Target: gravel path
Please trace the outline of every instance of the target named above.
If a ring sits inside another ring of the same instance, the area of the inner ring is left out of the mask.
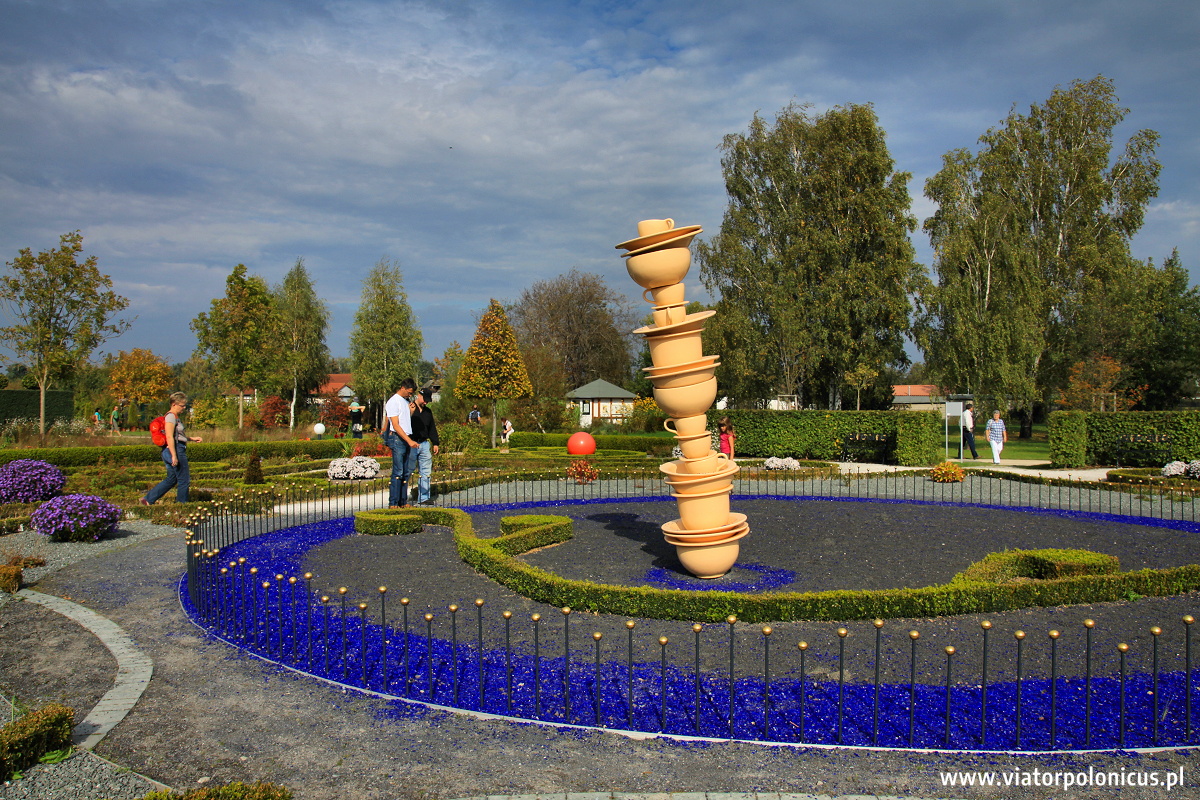
[[[48,551],[53,564],[35,589],[74,600],[118,623],[155,662],[155,678],[132,713],[97,747],[100,756],[178,788],[238,780],[270,780],[289,785],[302,800],[424,798],[604,791],[637,792],[798,792],[935,797],[1042,798],[1050,795],[1041,788],[973,790],[943,788],[937,771],[955,769],[1185,770],[1186,785],[1170,797],[1198,797],[1195,754],[1185,751],[1135,755],[962,755],[782,748],[736,743],[690,745],[658,740],[633,740],[606,733],[558,730],[433,712],[342,690],[254,659],[204,635],[182,616],[175,594],[183,564],[179,531],[136,523],[113,549],[81,551],[97,555],[70,566],[66,555]],[[101,668],[84,672],[81,665],[103,662],[103,649],[86,651],[88,634],[71,623],[36,613],[19,601],[0,608],[0,676],[24,699],[66,692],[82,701],[109,688]],[[0,799],[138,797],[146,790],[121,783],[130,777],[77,756],[62,764],[32,769],[25,780],[0,787]],[[1142,798],[1163,797],[1162,790],[1134,788],[1102,789],[1065,796]],[[0,549],[23,541],[4,536]]]

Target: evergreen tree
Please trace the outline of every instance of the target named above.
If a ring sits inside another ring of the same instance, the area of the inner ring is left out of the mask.
[[[524,397],[532,394],[532,386],[514,332],[500,303],[493,298],[482,317],[473,340],[467,351],[458,374],[458,393],[464,397],[490,400],[492,424],[491,446],[495,448],[497,426],[496,409],[498,400]]]

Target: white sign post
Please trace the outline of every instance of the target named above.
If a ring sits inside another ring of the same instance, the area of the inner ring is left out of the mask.
[[[945,427],[945,447],[946,459],[949,460],[949,418],[952,416],[960,419],[960,428],[961,426],[961,418],[964,409],[964,405],[962,401],[947,401],[945,404],[945,415],[944,419]],[[960,446],[959,457],[961,458],[962,455]]]

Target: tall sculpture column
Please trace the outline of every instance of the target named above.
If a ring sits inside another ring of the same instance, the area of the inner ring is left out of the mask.
[[[699,225],[676,228],[671,218],[639,221],[638,237],[615,246],[627,251],[624,256],[630,277],[643,288],[643,298],[653,306],[653,325],[634,331],[646,337],[653,365],[645,370],[653,385],[655,401],[670,417],[664,425],[674,434],[684,457],[660,465],[678,506],[679,518],[663,525],[665,540],[674,545],[681,564],[699,578],[717,578],[729,571],[737,559],[741,539],[750,532],[745,515],[730,512],[733,475],[740,469],[722,454],[713,451],[706,413],[717,397],[715,371],[720,356],[703,354],[701,334],[704,324],[716,311],[687,314],[684,279],[691,265],[690,241],[702,231]]]

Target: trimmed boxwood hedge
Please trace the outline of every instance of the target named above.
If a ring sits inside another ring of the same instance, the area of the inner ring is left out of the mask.
[[[0,450],[0,465],[18,459],[33,459],[46,461],[60,467],[81,467],[94,466],[103,459],[112,463],[161,464],[161,449],[153,445],[123,445],[117,446],[47,448]],[[336,439],[306,441],[300,440],[249,442],[194,443],[187,448],[189,462],[209,462],[225,460],[233,456],[247,454],[255,448],[261,457],[307,455],[313,460],[338,458],[342,452],[342,444]]]
[[[891,411],[806,411],[727,410],[710,413],[710,418],[729,415],[737,435],[736,454],[745,457],[789,457],[827,461],[839,460],[847,437],[853,434],[875,434],[884,436],[885,440],[871,456],[871,460],[879,460],[904,466],[926,466],[939,462],[942,430],[941,417],[935,412]]]
[[[1162,466],[1168,459],[1165,454],[1169,451],[1171,458],[1186,461],[1200,458],[1200,411],[1114,412],[1054,411],[1048,417],[1048,436],[1052,462],[1059,467],[1079,467],[1098,464],[1119,464],[1134,466]],[[1122,442],[1123,436],[1162,435],[1170,437],[1171,445],[1138,447]]]
[[[1022,555],[994,556],[1011,571],[1023,566],[1063,577],[999,582],[981,580],[969,568],[946,584],[913,589],[782,592],[754,594],[617,586],[567,579],[525,563],[515,556],[532,549],[568,541],[573,532],[570,518],[553,515],[504,518],[498,537],[482,539],[475,534],[469,514],[452,508],[407,509],[429,524],[451,527],[460,557],[471,567],[525,597],[559,607],[637,617],[719,623],[732,614],[747,622],[927,617],[1008,611],[1022,608],[1126,600],[1131,592],[1145,596],[1167,596],[1200,589],[1200,565],[1120,573],[1097,574],[1111,567],[1107,556],[1079,551],[1043,551],[1032,557]],[[1062,574],[1081,571],[1089,574]]]
[[[659,436],[615,434],[598,434],[594,436],[597,444],[597,452],[613,450],[629,450],[650,453],[661,452],[664,448],[669,451],[674,445],[673,438]],[[514,432],[509,439],[509,448],[526,448],[549,447],[561,448],[564,454],[568,439],[574,434],[559,433]]]
[[[410,509],[375,509],[377,510],[362,511],[354,513],[354,528],[357,533],[371,535],[404,535],[420,532],[425,524],[419,515],[412,513]]]

